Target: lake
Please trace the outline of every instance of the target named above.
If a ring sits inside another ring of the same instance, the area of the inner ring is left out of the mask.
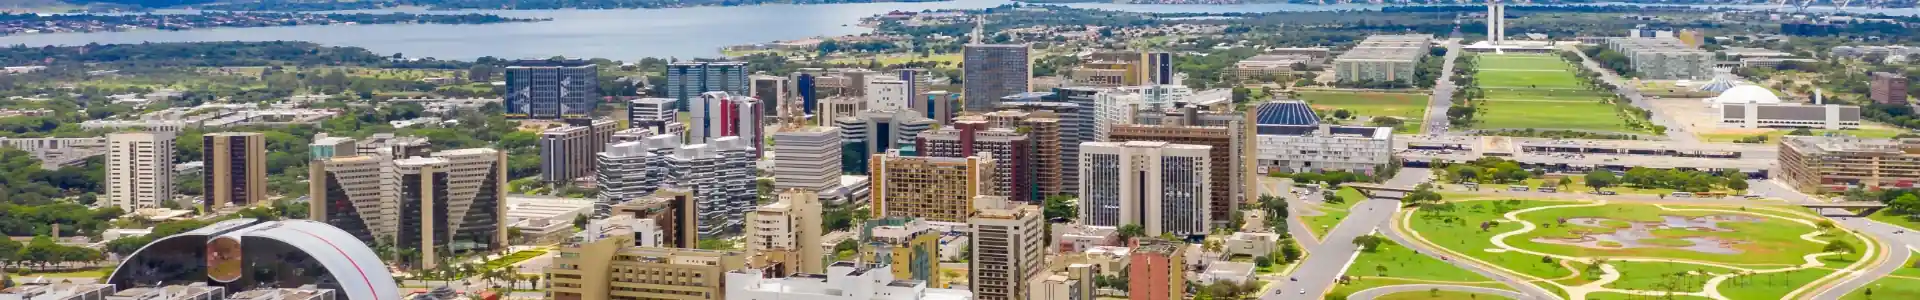
[[[917,11],[929,9],[979,9],[1011,3],[1007,0],[959,0],[944,2],[831,4],[819,5],[774,5],[653,9],[579,10],[470,10],[457,13],[485,13],[512,17],[553,18],[546,22],[464,25],[434,24],[341,25],[211,29],[182,31],[143,31],[20,35],[0,37],[0,45],[25,45],[29,46],[159,42],[300,40],[338,46],[358,46],[383,54],[401,53],[409,57],[429,57],[466,60],[484,56],[506,58],[593,57],[632,61],[647,57],[717,57],[722,46],[870,32],[868,28],[854,26],[860,18],[895,10]],[[1242,5],[1147,5],[1100,3],[1065,4],[1073,7],[1142,12],[1260,12],[1352,9],[1374,7],[1365,5],[1246,4]],[[383,12],[446,13],[399,9],[358,12]],[[1892,13],[1914,14],[1912,9],[1888,11]]]

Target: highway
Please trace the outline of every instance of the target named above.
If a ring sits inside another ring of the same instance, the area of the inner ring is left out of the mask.
[[[1322,299],[1358,253],[1358,248],[1350,242],[1356,237],[1373,233],[1383,225],[1387,224],[1394,212],[1398,209],[1400,202],[1392,199],[1367,199],[1353,206],[1348,217],[1337,225],[1316,245],[1305,247],[1310,255],[1289,276],[1299,281],[1282,281],[1270,293],[1262,295],[1262,300],[1297,299]],[[1423,168],[1404,168],[1395,177],[1388,180],[1384,185],[1396,187],[1411,187],[1430,178],[1432,172]],[[1296,221],[1289,221],[1290,227],[1304,225]],[[1289,218],[1298,220],[1290,214]]]
[[[1451,74],[1453,74],[1454,62],[1461,51],[1458,39],[1448,39],[1446,43],[1447,51],[1444,57],[1443,68],[1432,90],[1432,94],[1426,112],[1424,133],[1435,135],[1446,135],[1450,125],[1446,117],[1446,112],[1452,105],[1451,99],[1456,88],[1451,80]]]

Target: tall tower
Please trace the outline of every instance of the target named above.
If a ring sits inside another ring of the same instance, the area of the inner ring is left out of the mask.
[[[1487,20],[1488,40],[1490,44],[1498,44],[1502,41],[1504,41],[1505,33],[1504,29],[1505,25],[1505,9],[1504,4],[1490,0],[1488,4]]]

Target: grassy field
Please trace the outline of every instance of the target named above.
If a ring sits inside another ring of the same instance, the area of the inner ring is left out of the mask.
[[[1690,264],[1670,263],[1638,262],[1608,262],[1624,275],[1618,280],[1604,287],[1635,290],[1669,291],[1678,292],[1700,292],[1704,287],[1704,282],[1715,275],[1731,273],[1728,269]]]
[[[1399,285],[1432,283],[1427,281],[1406,280],[1402,279],[1380,277],[1362,276],[1357,279],[1344,284],[1336,284],[1328,294],[1329,296],[1336,295],[1344,296],[1356,292],[1379,287]],[[1485,282],[1481,283],[1464,283],[1455,285],[1473,286],[1500,289],[1507,289],[1505,286],[1496,282]],[[1427,296],[1427,292],[1422,291],[1417,294],[1421,296]],[[1397,298],[1400,299],[1431,299],[1429,298]],[[1288,295],[1293,295],[1294,291],[1287,291]],[[1484,299],[1504,299],[1496,297],[1494,298],[1481,298]],[[1376,298],[1379,299],[1393,299],[1391,298]]]
[[[1399,117],[1405,122],[1394,131],[1398,133],[1417,134],[1422,127],[1426,106],[1430,96],[1423,94],[1359,92],[1306,91],[1299,93],[1298,97],[1320,110],[1331,111],[1337,109],[1345,109],[1354,113],[1360,122],[1366,122],[1377,116]]]
[[[1623,194],[1641,194],[1654,195],[1671,194],[1677,190],[1664,188],[1644,188],[1632,185],[1622,185],[1606,188],[1605,190]],[[1570,175],[1571,184],[1558,187],[1559,193],[1586,193],[1594,191],[1585,185],[1584,175]],[[1542,187],[1545,179],[1535,178],[1526,180],[1524,184],[1532,188]],[[1710,191],[1717,192],[1725,192],[1736,195],[1744,192],[1721,188],[1717,188]],[[1481,187],[1483,190],[1489,188],[1506,188],[1503,186],[1488,184]]]
[[[512,265],[547,253],[547,251],[541,250],[526,250],[512,253],[495,260],[487,261],[484,266],[488,269],[495,269],[512,266]]]
[[[1712,298],[1694,296],[1680,295],[1665,295],[1653,297],[1647,296],[1641,296],[1607,292],[1589,293],[1585,299],[1590,300],[1634,300],[1649,299],[1672,300],[1709,300]]]
[[[1586,234],[1611,232],[1616,229],[1571,225],[1552,225],[1562,219],[1583,218],[1598,218],[1635,222],[1660,222],[1663,216],[1691,217],[1730,214],[1720,212],[1666,211],[1650,205],[1611,204],[1593,207],[1572,207],[1531,212],[1519,215],[1522,219],[1538,224],[1549,224],[1530,232],[1510,237],[1506,241],[1516,247],[1549,253],[1578,257],[1665,257],[1735,264],[1776,264],[1780,267],[1792,266],[1803,262],[1802,255],[1820,253],[1823,245],[1802,240],[1798,236],[1818,230],[1810,226],[1777,218],[1764,218],[1757,222],[1722,222],[1717,226],[1732,231],[1699,231],[1680,229],[1664,229],[1650,231],[1653,236],[1661,239],[1653,242],[1677,246],[1693,244],[1681,238],[1706,237],[1738,242],[1728,247],[1741,252],[1737,255],[1715,254],[1676,248],[1648,247],[1605,249],[1535,242],[1534,238],[1577,238]],[[1834,235],[1830,238],[1845,238],[1855,245],[1863,245],[1849,235]],[[1624,229],[1626,223],[1607,223]]]
[[[1475,76],[1478,84],[1486,94],[1485,100],[1476,103],[1482,113],[1475,118],[1480,121],[1474,127],[1486,129],[1558,129],[1612,132],[1630,132],[1625,121],[1616,112],[1613,106],[1602,101],[1602,92],[1588,89],[1576,75],[1574,66],[1553,55],[1482,55]]]
[[[1840,299],[1846,300],[1869,300],[1920,299],[1920,279],[1893,277],[1877,279],[1861,289],[1851,292]],[[1871,291],[1872,295],[1868,296],[1867,291]]]
[[[1373,277],[1387,277],[1409,279],[1463,282],[1492,282],[1488,278],[1457,267],[1435,258],[1420,254],[1405,246],[1388,241],[1372,252],[1362,252],[1347,269],[1344,274]]]
[[[1723,295],[1730,299],[1780,299],[1788,293],[1817,279],[1832,273],[1832,270],[1818,269],[1805,269],[1793,271],[1761,274],[1742,276],[1740,280],[1730,280],[1720,285],[1719,289]]]
[[[1303,221],[1310,226],[1310,230],[1314,233],[1316,239],[1323,237],[1335,226],[1349,214],[1349,210],[1359,202],[1367,199],[1353,188],[1342,188],[1335,194],[1346,200],[1341,203],[1322,203],[1318,210],[1325,214],[1318,216],[1305,216]],[[1322,199],[1306,199],[1316,202]]]
[[[1840,130],[1811,130],[1816,135],[1837,134],[1865,138],[1892,138],[1906,131],[1895,129],[1870,128],[1868,129]],[[1696,135],[1703,141],[1712,142],[1729,143],[1744,138],[1756,135],[1757,134],[1723,133],[1704,133]],[[1793,130],[1780,129],[1764,133],[1768,138],[1766,144],[1778,144],[1781,138]]]
[[[1487,294],[1472,293],[1451,291],[1440,291],[1436,292],[1422,291],[1417,292],[1403,292],[1384,295],[1373,299],[1378,300],[1484,300],[1510,299],[1502,296]]]
[[[1410,227],[1427,240],[1455,252],[1471,256],[1480,260],[1535,277],[1552,279],[1571,275],[1572,272],[1555,263],[1543,263],[1540,256],[1511,252],[1489,252],[1485,250],[1497,248],[1489,241],[1492,236],[1518,228],[1516,224],[1495,225],[1487,231],[1480,230],[1479,224],[1492,220],[1501,219],[1501,215],[1510,211],[1534,207],[1567,204],[1563,202],[1517,200],[1495,200],[1458,202],[1456,211],[1444,213],[1420,211],[1413,218]]]
[[[104,277],[114,269],[111,265],[106,267],[92,268],[85,269],[57,272],[31,273],[24,269],[17,269],[9,271],[9,275],[14,277],[17,280],[22,277],[37,277],[62,278],[99,278]]]

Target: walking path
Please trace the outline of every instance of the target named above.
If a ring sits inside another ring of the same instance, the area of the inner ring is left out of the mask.
[[[1360,291],[1350,295],[1348,299],[1363,300],[1369,300],[1391,294],[1407,292],[1424,292],[1436,289],[1446,291],[1451,291],[1497,295],[1515,299],[1526,299],[1526,296],[1516,292],[1505,290],[1481,287],[1437,284],[1410,284],[1406,285],[1397,285],[1378,287]]]

